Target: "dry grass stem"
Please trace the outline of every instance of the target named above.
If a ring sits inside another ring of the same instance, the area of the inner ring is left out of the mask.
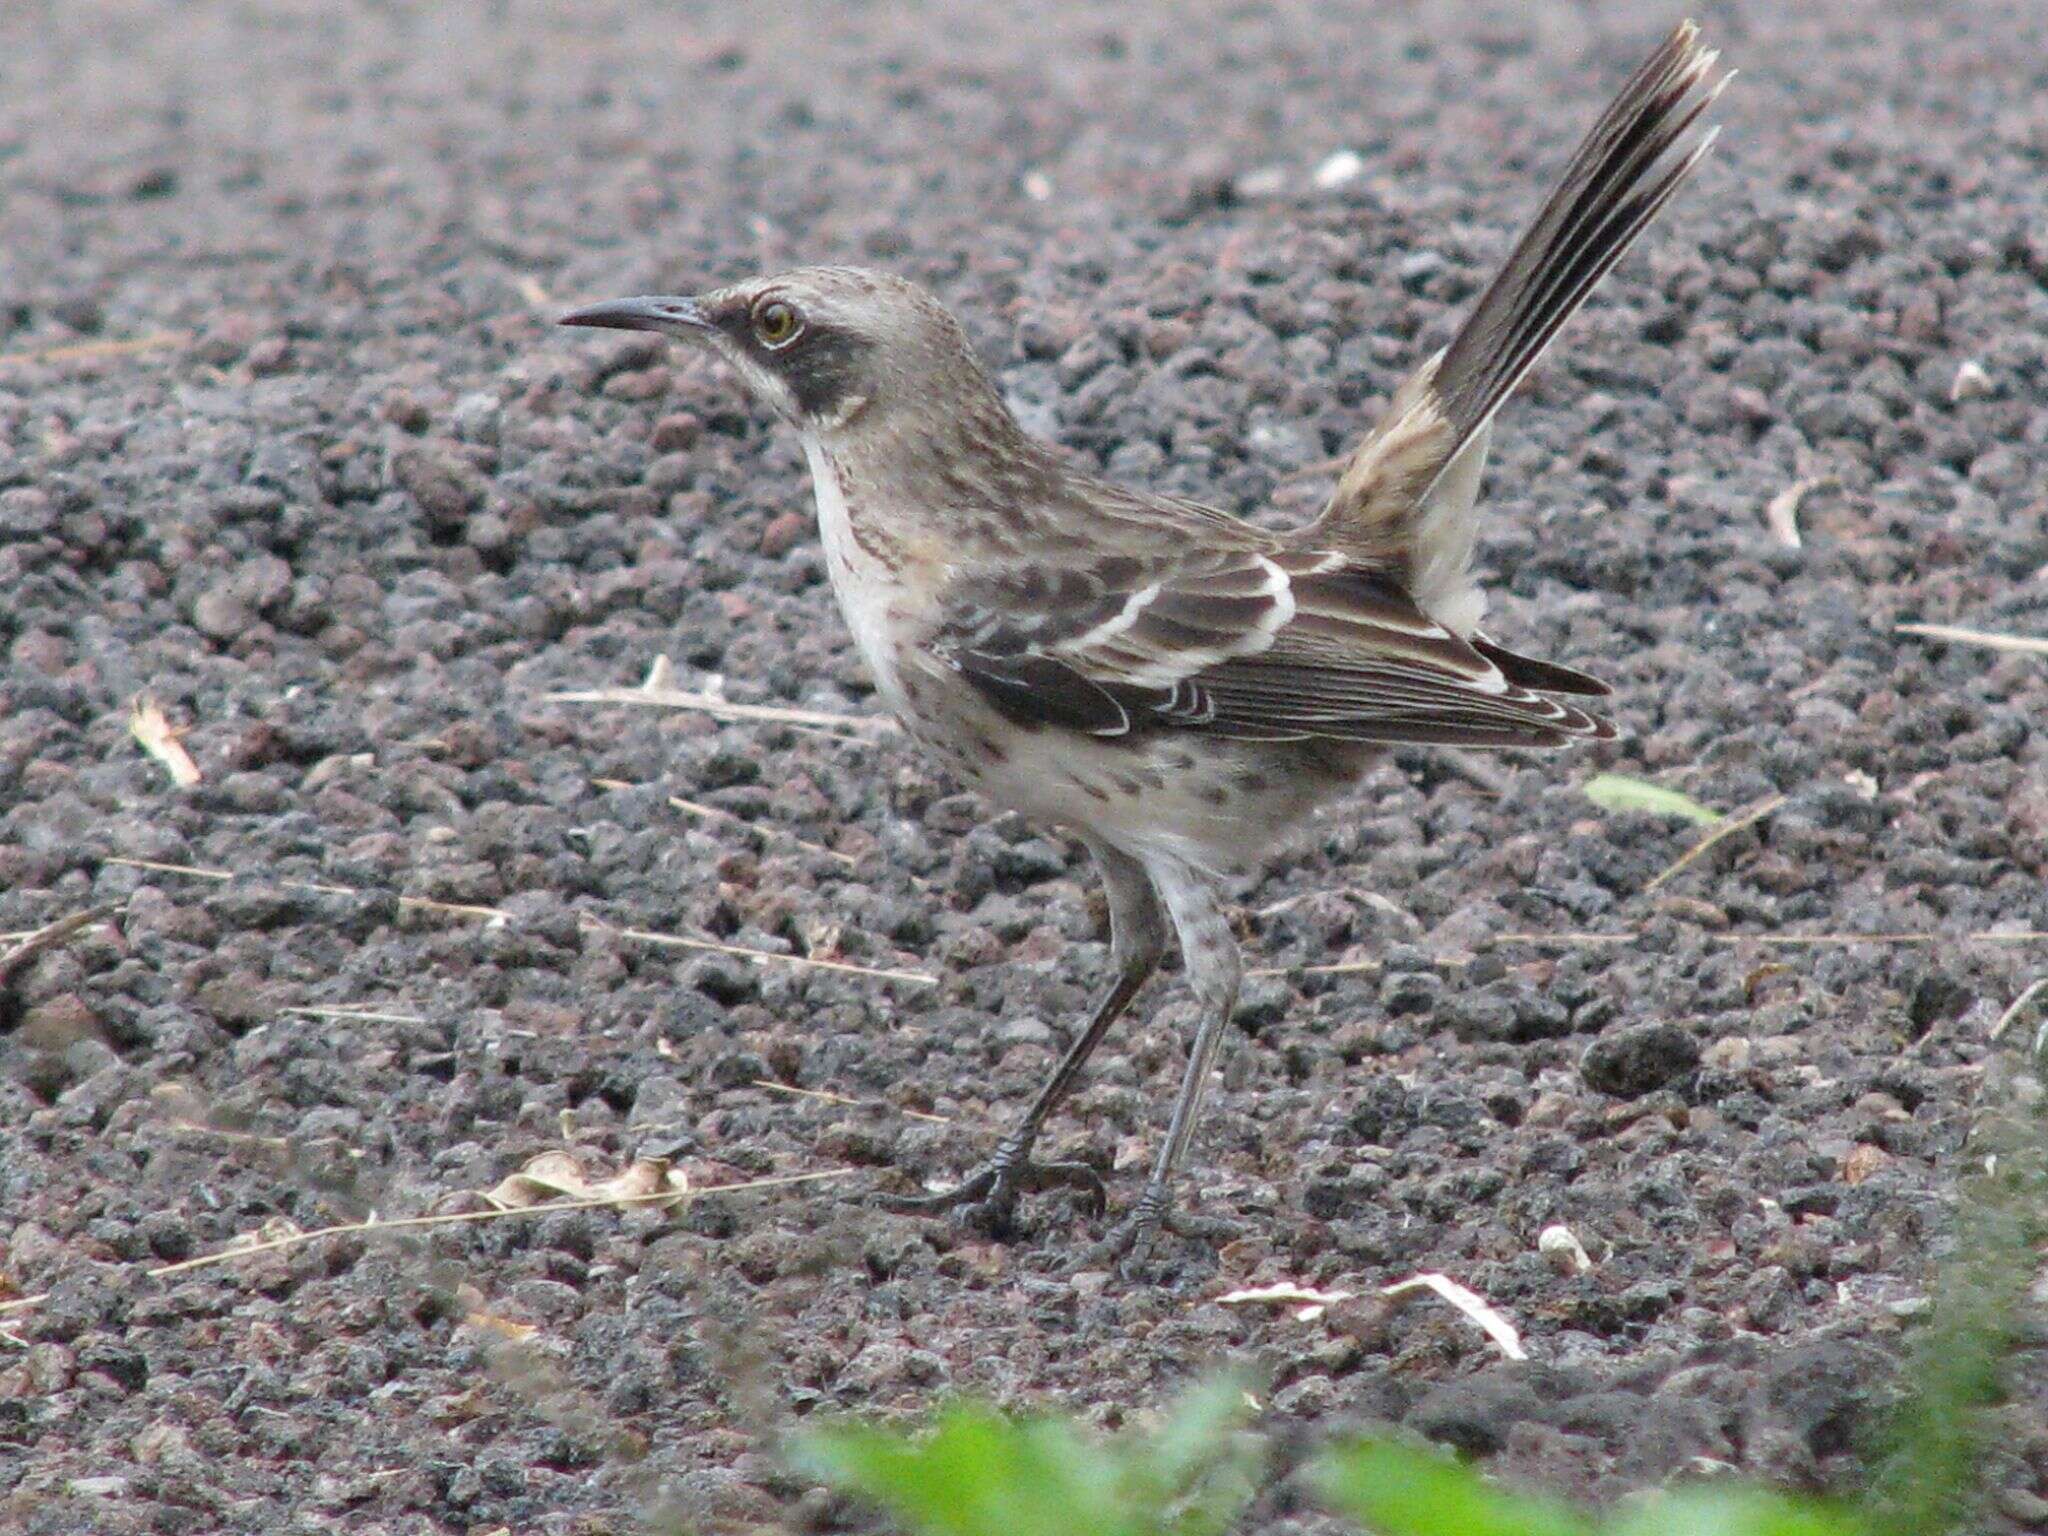
[[[191,338],[188,332],[162,331],[134,338],[71,343],[13,353],[0,354],[0,367],[103,358],[138,354],[185,345]]]
[[[423,1024],[427,1021],[415,1015],[384,1012],[366,1006],[344,1005],[305,1005],[285,1007],[279,1011],[287,1014],[315,1018],[401,1024]]]
[[[1989,1039],[1998,1041],[2013,1024],[2024,1016],[2032,1005],[2048,991],[2048,976],[2034,981],[2022,991],[2004,1011],[1990,1032]]]
[[[848,1177],[856,1170],[837,1169],[752,1180],[685,1191],[661,1190],[647,1195],[564,1201],[503,1209],[492,1209],[346,1223],[268,1239],[149,1270],[151,1278],[162,1278],[251,1256],[291,1248],[328,1237],[447,1226],[582,1209],[616,1208],[626,1204],[675,1203],[678,1199],[693,1200],[711,1195],[740,1193]]]
[[[727,719],[756,720],[817,728],[863,731],[895,730],[894,722],[879,716],[858,716],[776,706],[740,704],[714,694],[675,689],[667,683],[672,669],[665,655],[655,659],[645,681],[636,688],[617,687],[556,692],[545,695],[549,701],[622,705],[692,710]],[[856,735],[853,740],[867,739]]]
[[[808,1089],[759,1078],[752,1080],[751,1086],[791,1096],[806,1098],[849,1107],[871,1107],[891,1111],[905,1117],[941,1125],[953,1123],[949,1117],[899,1107],[880,1099],[860,1099],[823,1090]]]
[[[2048,637],[1996,632],[1935,624],[1901,623],[1894,626],[1897,632],[1935,639],[2017,653],[2048,655]]]
[[[587,924],[627,939],[664,946],[704,950],[742,958],[758,963],[776,963],[931,986],[939,984],[937,978],[923,972],[867,966],[854,963],[775,953],[714,941],[612,926],[593,917],[586,917]],[[498,923],[512,922],[511,914],[500,908],[401,896],[396,899],[400,907],[474,917]],[[116,857],[103,862],[130,867],[220,881],[235,879],[233,871]],[[354,888],[301,880],[284,880],[280,885],[324,894],[358,896],[364,894]]]
[[[477,918],[502,923],[511,921],[510,913],[498,908],[473,904],[445,902],[427,898],[399,895],[394,899],[401,908],[439,912]],[[235,871],[120,857],[110,857],[103,861],[109,864],[227,882],[237,877]],[[277,882],[281,886],[320,894],[359,897],[366,894],[357,888],[299,879],[284,879]]]
[[[851,962],[826,960],[805,956],[781,954],[728,944],[720,941],[687,937],[629,928],[612,928],[599,924],[622,938],[657,945],[725,954],[758,963],[783,964],[930,986],[938,984],[938,978],[923,972],[867,966]]]
[[[711,819],[727,820],[760,832],[767,836],[785,841],[805,850],[833,860],[850,869],[858,863],[857,858],[803,838],[781,827],[749,820],[734,813],[677,796],[670,796],[667,803],[685,813]]]
[[[1773,795],[1748,810],[1738,813],[1711,828],[1682,855],[1643,887],[1643,893],[1648,894],[1696,862],[1722,840],[1754,824],[1784,805],[1788,798],[1783,795]]]
[[[19,942],[0,956],[0,984],[4,984],[16,971],[40,953],[60,945],[85,928],[109,915],[110,908],[96,907],[68,915],[19,937]]]
[[[1746,933],[1711,933],[1703,935],[1707,942],[1720,945],[1752,944],[1782,947],[1819,947],[1861,945],[1928,945],[1950,943],[2022,944],[2048,942],[2048,930],[1984,930],[1957,935],[1927,932],[1778,934]],[[1642,938],[1639,931],[1607,933],[1509,933],[1496,935],[1485,941],[1488,947],[1518,944],[1552,947],[1574,947],[1632,943]]]

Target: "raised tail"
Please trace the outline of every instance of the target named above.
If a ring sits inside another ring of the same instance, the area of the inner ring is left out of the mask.
[[[1713,75],[1718,53],[1702,48],[1695,23],[1683,21],[1626,84],[1580,146],[1551,196],[1442,356],[1433,381],[1443,409],[1459,436],[1450,454],[1487,423],[1565,323],[1647,227],[1711,147],[1718,130],[1710,130],[1681,150],[1689,132],[1731,77]]]
[[[1399,390],[1380,424],[1352,458],[1312,536],[1391,565],[1429,609],[1475,607],[1473,614],[1437,612],[1442,620],[1462,629],[1477,620],[1477,594],[1460,590],[1470,553],[1472,517],[1491,419],[1568,320],[1648,226],[1711,147],[1718,130],[1691,132],[1733,74],[1716,74],[1717,53],[1702,46],[1696,24],[1683,21],[1631,77],[1580,145],[1555,189],[1447,348],[1422,366]]]

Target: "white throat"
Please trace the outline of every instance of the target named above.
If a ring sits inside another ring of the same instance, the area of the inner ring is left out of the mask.
[[[891,637],[891,611],[898,575],[873,557],[856,537],[840,473],[815,433],[804,432],[802,442],[814,488],[820,532],[829,579],[860,654],[883,699],[892,710],[901,710],[903,701]]]

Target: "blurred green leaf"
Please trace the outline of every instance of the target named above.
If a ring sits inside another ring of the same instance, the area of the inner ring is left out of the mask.
[[[1314,1483],[1325,1502],[1364,1525],[1378,1536],[1591,1536],[1593,1525],[1564,1506],[1524,1494],[1509,1494],[1490,1485],[1474,1471],[1439,1454],[1380,1441],[1360,1441],[1325,1455],[1313,1470]]]
[[[1583,785],[1584,794],[1597,805],[1609,811],[1635,811],[1677,817],[1705,827],[1723,821],[1724,816],[1682,793],[1630,776],[1615,774],[1598,774]]]
[[[794,1455],[799,1468],[838,1489],[863,1495],[918,1533],[969,1536],[1143,1536],[1144,1527],[1125,1518],[1116,1470],[1100,1447],[1085,1440],[1067,1423],[1055,1420],[1012,1420],[979,1405],[960,1405],[942,1412],[930,1434],[916,1437],[884,1429],[850,1425],[816,1431],[801,1437]]]
[[[1125,1467],[1127,1506],[1150,1519],[1155,1528],[1182,1536],[1218,1536],[1230,1528],[1254,1496],[1264,1460],[1264,1442],[1244,1431],[1251,1409],[1243,1379],[1227,1376],[1192,1387],[1174,1404],[1155,1433],[1128,1432],[1115,1443]]]
[[[1255,1491],[1264,1445],[1242,1429],[1248,1410],[1241,1381],[1226,1378],[1197,1387],[1171,1408],[1156,1432],[1133,1430],[1106,1442],[1087,1437],[1066,1419],[1008,1417],[982,1405],[962,1404],[943,1411],[928,1434],[917,1435],[856,1424],[815,1430],[799,1439],[793,1456],[798,1468],[840,1490],[861,1495],[886,1510],[910,1530],[932,1536],[1219,1536],[1233,1524]]]
[[[1930,1287],[1934,1310],[1916,1331],[1898,1380],[1903,1389],[1881,1421],[1864,1508],[1870,1528],[1887,1536],[1938,1536],[1945,1532],[1982,1530],[1982,1512],[2002,1461],[2010,1466],[2014,1448],[2000,1430],[1999,1411],[2010,1399],[2010,1362],[2035,1309],[2030,1294],[2048,1238],[2048,1094],[2040,1094],[2040,1068],[2020,1057],[2007,1083],[1994,1074],[1979,1095],[1980,1117],[1973,1127],[1950,1248]]]
[[[1868,1527],[1846,1509],[1816,1499],[1771,1493],[1748,1487],[1694,1488],[1650,1497],[1605,1528],[1604,1536],[1868,1536]]]

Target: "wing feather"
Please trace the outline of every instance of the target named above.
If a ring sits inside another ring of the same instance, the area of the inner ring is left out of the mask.
[[[1606,691],[1584,673],[1514,654],[1483,636],[1462,637],[1423,614],[1392,580],[1335,552],[1247,546],[1185,550],[1144,560],[1128,556],[1055,573],[1023,565],[970,579],[953,593],[929,649],[1011,720],[1112,738],[1156,730],[1199,731],[1233,739],[1539,745],[1614,734],[1609,722],[1546,694]]]

